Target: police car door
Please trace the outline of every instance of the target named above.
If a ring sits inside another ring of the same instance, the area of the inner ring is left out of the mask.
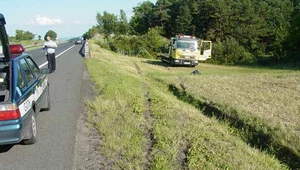
[[[26,108],[33,106],[34,103],[36,108],[36,113],[38,113],[41,108],[44,101],[45,95],[45,89],[47,85],[47,77],[44,75],[42,76],[40,71],[38,67],[37,67],[29,56],[20,59],[20,64],[23,75],[26,85],[22,90],[26,95],[27,100],[25,109]]]
[[[35,82],[34,86],[35,86],[32,91],[33,93],[33,99],[36,103],[36,108],[38,112],[46,101],[46,92],[47,94],[46,88],[48,83],[48,79],[46,75],[45,74],[41,74],[41,70],[39,68],[32,59],[31,57],[27,56],[25,59],[27,62],[36,81]]]

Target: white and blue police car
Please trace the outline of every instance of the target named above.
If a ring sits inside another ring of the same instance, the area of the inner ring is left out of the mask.
[[[8,39],[5,27],[5,17],[0,13],[0,145],[15,144],[21,142],[25,144],[34,144],[37,140],[37,128],[36,117],[42,109],[49,110],[51,105],[48,79],[43,70],[40,70],[39,68],[32,58],[28,54],[22,53],[25,51],[22,45],[18,44],[13,45],[9,45]]]

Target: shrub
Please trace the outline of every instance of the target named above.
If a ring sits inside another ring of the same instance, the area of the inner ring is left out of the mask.
[[[232,65],[239,64],[248,64],[253,63],[254,59],[253,60],[253,55],[250,53],[233,38],[226,38],[225,41],[221,42],[219,41],[215,42],[213,49],[213,53],[212,55],[213,57],[211,62],[218,64]]]
[[[102,48],[106,49],[111,50],[110,46],[107,40],[105,39],[101,39],[97,41],[96,44],[100,46]]]
[[[117,35],[113,37],[108,37],[106,41],[101,41],[97,42],[98,45],[103,48],[112,50],[112,51],[123,54],[124,55],[135,56],[145,58],[155,58],[156,54],[164,51],[169,42],[169,40],[161,36],[159,28],[150,28],[147,34],[146,34],[142,36],[130,35],[132,36],[124,35]]]
[[[163,52],[165,47],[169,42],[169,40],[160,35],[160,28],[150,28],[147,33],[143,37],[144,43],[147,50],[152,56],[156,56],[157,53]]]

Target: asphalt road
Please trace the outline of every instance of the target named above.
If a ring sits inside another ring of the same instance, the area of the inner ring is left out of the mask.
[[[4,146],[0,146],[0,169],[3,170],[52,170],[59,170],[72,169],[74,154],[74,146],[76,134],[77,121],[79,117],[82,104],[80,93],[84,70],[85,70],[83,59],[81,55],[81,45],[74,46],[74,43],[67,43],[59,45],[56,51],[56,56],[57,68],[55,73],[48,75],[50,83],[51,103],[51,110],[49,111],[40,112],[37,118],[38,138],[38,142],[33,145],[24,145],[20,144]],[[27,51],[37,63],[40,66],[45,66],[46,58],[43,49],[36,49],[38,50]]]

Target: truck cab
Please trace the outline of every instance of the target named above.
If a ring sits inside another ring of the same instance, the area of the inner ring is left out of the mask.
[[[193,36],[185,35],[178,35],[170,39],[169,50],[168,54],[159,54],[163,62],[167,62],[171,64],[172,65],[183,65],[194,66],[198,65],[199,61],[204,61],[211,57],[211,53],[212,43],[211,41],[201,40],[200,40]]]

